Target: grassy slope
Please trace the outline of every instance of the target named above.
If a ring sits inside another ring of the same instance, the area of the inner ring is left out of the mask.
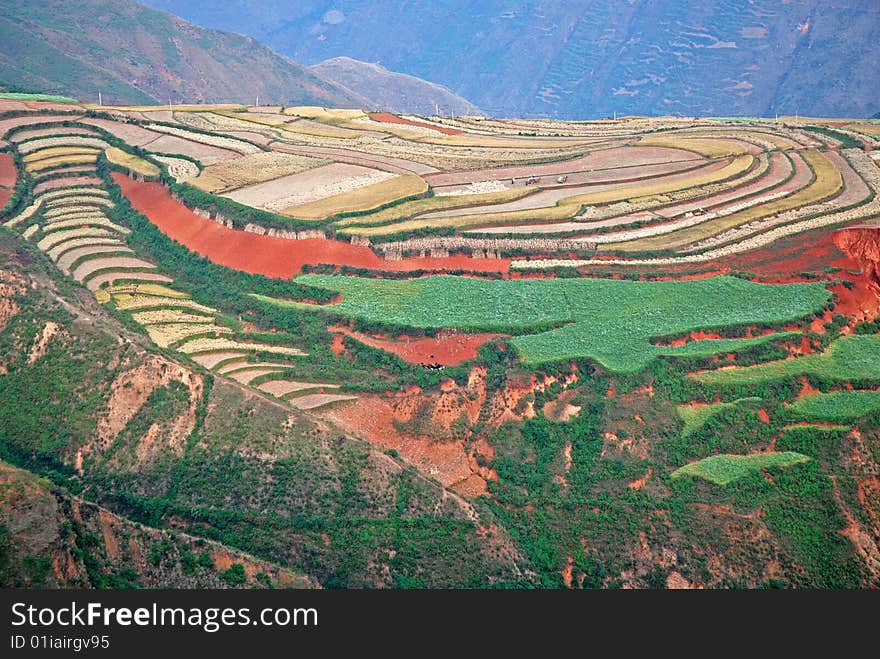
[[[729,369],[698,374],[693,376],[696,380],[710,385],[758,383],[802,375],[810,375],[839,381],[864,379],[869,380],[880,379],[880,336],[867,335],[842,337],[833,342],[825,352],[807,355],[794,359],[775,361],[743,368]]]
[[[463,508],[437,486],[400,463],[338,433],[326,434],[304,417],[226,383],[206,379],[205,392],[196,409],[194,430],[175,447],[170,433],[188,408],[186,388],[178,380],[156,388],[108,446],[93,445],[80,476],[73,468],[78,448],[91,444],[106,410],[113,382],[151,359],[136,343],[143,341],[106,316],[87,292],[63,280],[48,284],[58,274],[34,252],[9,235],[0,244],[0,262],[6,272],[22,273],[21,262],[44,283],[34,289],[25,284],[13,298],[19,311],[0,332],[0,360],[9,373],[0,378],[0,459],[43,476],[76,494],[87,488],[89,498],[134,521],[161,528],[173,517],[176,526],[316,578],[325,586],[375,586],[380,585],[447,586],[517,581],[509,555],[494,554],[493,541],[483,538]],[[48,344],[46,354],[29,364],[27,359],[36,334],[50,320],[60,325],[60,331]],[[79,322],[46,291],[46,285],[57,286],[75,310],[83,304],[92,318]],[[155,424],[164,440],[150,450],[143,441]],[[120,334],[134,341],[119,345]],[[180,585],[172,580],[158,585]]]
[[[257,94],[267,101],[285,103],[360,104],[356,95],[318,77],[307,68],[282,57],[249,38],[202,28],[130,1],[88,0],[71,4],[39,0],[24,4],[7,0],[1,0],[0,29],[0,81],[41,91],[61,93],[94,102],[100,90],[106,103],[131,103],[168,102],[169,98],[201,102],[216,100],[252,102]]]

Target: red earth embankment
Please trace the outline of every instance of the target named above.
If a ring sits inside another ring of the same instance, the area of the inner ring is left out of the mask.
[[[161,183],[139,182],[115,172],[113,178],[134,208],[144,215],[167,236],[218,264],[246,272],[280,278],[290,278],[300,273],[304,265],[326,264],[389,272],[407,272],[422,271],[439,272],[458,271],[507,273],[511,259],[482,259],[461,255],[439,258],[409,258],[398,261],[386,261],[367,247],[353,245],[347,242],[319,238],[291,240],[226,228],[211,220],[200,217],[172,197]]]
[[[17,170],[12,156],[8,153],[0,153],[0,187],[14,187],[17,179]]]
[[[0,210],[4,207],[9,200],[17,180],[17,170],[12,156],[8,153],[0,153]]]
[[[392,339],[375,337],[341,327],[332,327],[330,331],[353,338],[368,346],[392,353],[409,363],[448,366],[457,365],[476,357],[478,349],[487,342],[504,335],[488,333],[464,334],[441,334],[435,337],[413,337],[403,336]]]

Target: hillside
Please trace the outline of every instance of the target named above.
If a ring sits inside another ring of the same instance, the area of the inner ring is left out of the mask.
[[[231,584],[302,583],[324,587],[863,588],[880,586],[880,140],[880,122],[837,118],[621,118],[615,121],[574,122],[465,116],[430,118],[310,106],[101,108],[14,93],[0,99],[0,461],[0,528],[0,576],[11,585],[70,585],[85,573],[90,585]]]
[[[157,10],[144,7],[129,0],[87,0],[75,3],[56,0],[37,0],[28,3],[0,0],[0,83],[42,92],[59,93],[97,103],[99,91],[105,103],[202,102],[254,102],[257,96],[265,103],[361,106],[362,100],[248,37],[203,28]]]
[[[880,110],[875,74],[880,68],[880,5],[874,0],[824,2],[820,0],[770,0],[706,2],[661,0],[584,0],[568,3],[542,1],[431,2],[427,0],[347,3],[324,0],[232,0],[222,3],[194,3],[181,0],[146,0],[199,23],[249,34],[299,61],[313,63],[343,55],[366,61],[378,61],[388,68],[440,83],[495,116],[544,116],[564,118],[592,118],[619,114],[680,115],[800,115],[868,117]]]
[[[0,460],[0,587],[109,588],[177,587],[190,588],[218,588],[234,586],[315,588],[316,582],[292,571],[228,548],[219,543],[171,530],[162,530],[135,523],[53,485],[48,481]]]
[[[312,66],[311,69],[324,79],[329,80],[354,91],[371,102],[371,107],[398,113],[413,113],[428,116],[435,114],[439,111],[441,115],[472,115],[481,114],[481,110],[468,101],[444,87],[416,77],[389,71],[380,65],[364,62],[346,57],[336,57]]]

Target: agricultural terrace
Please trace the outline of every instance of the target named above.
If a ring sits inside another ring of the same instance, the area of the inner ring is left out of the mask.
[[[692,378],[709,385],[753,384],[805,375],[838,381],[857,380],[880,380],[880,336],[873,335],[844,336],[834,341],[824,352],[806,355],[791,359],[774,361],[747,367],[733,368],[694,374]]]
[[[614,371],[629,372],[640,370],[659,356],[702,357],[741,350],[787,335],[779,334],[747,339],[712,339],[691,341],[681,346],[660,346],[653,339],[702,329],[740,326],[751,324],[777,324],[799,319],[826,306],[831,296],[821,284],[762,285],[727,276],[676,282],[643,282],[596,279],[490,280],[451,276],[437,276],[411,280],[368,279],[333,275],[304,275],[294,281],[336,292],[342,297],[339,303],[324,307],[300,303],[276,302],[304,309],[320,309],[330,313],[399,327],[432,328],[450,327],[468,331],[513,332],[519,334],[510,341],[524,362],[532,364],[591,358]]]
[[[727,454],[712,456],[684,466],[674,471],[670,476],[675,479],[685,476],[691,476],[705,479],[717,485],[726,485],[761,470],[771,468],[784,468],[809,461],[808,456],[795,452],[766,452],[747,455],[731,455]]]
[[[805,395],[794,402],[789,409],[796,417],[812,420],[819,420],[837,422],[853,421],[880,410],[880,392],[872,391],[839,391],[830,393],[817,393]]]
[[[687,437],[697,432],[712,418],[727,410],[739,408],[742,404],[759,403],[762,399],[754,397],[728,402],[721,402],[709,404],[692,403],[676,406],[676,412],[684,423],[682,435]]]

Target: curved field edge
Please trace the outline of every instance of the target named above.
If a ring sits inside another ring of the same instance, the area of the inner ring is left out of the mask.
[[[318,311],[393,327],[448,328],[466,331],[490,331],[517,334],[510,342],[525,363],[536,364],[591,357],[612,371],[631,372],[640,370],[659,356],[706,357],[751,347],[791,334],[781,333],[746,339],[734,338],[693,341],[677,347],[655,345],[655,339],[700,329],[725,328],[756,324],[773,325],[796,320],[824,308],[831,295],[821,284],[757,284],[729,276],[674,282],[651,282],[599,279],[489,280],[452,276],[434,276],[411,280],[370,279],[335,275],[303,275],[293,281],[339,294],[339,302],[323,306],[266,298],[257,298],[281,306]]]
[[[708,457],[677,469],[671,474],[671,478],[676,479],[687,475],[705,479],[717,485],[725,485],[745,477],[754,472],[767,468],[783,468],[809,461],[811,457],[792,451],[784,452],[769,452],[746,455],[738,455],[724,454]]]

